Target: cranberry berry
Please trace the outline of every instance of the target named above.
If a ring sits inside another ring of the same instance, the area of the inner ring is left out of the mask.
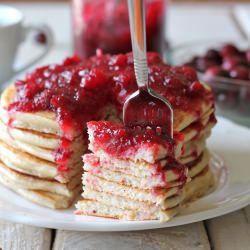
[[[220,64],[222,62],[222,58],[219,52],[220,51],[218,51],[214,49],[209,49],[207,52],[205,57],[211,60],[218,62]]]
[[[230,71],[230,77],[234,79],[244,80],[248,80],[249,78],[249,71],[246,67],[242,66],[239,66],[235,68]]]
[[[220,55],[223,57],[225,57],[239,54],[239,50],[232,44],[225,44],[221,49],[220,51]]]
[[[45,34],[41,32],[35,35],[35,41],[38,43],[43,45],[47,43],[47,38]]]
[[[222,67],[224,67],[222,68],[229,71],[231,70],[237,66],[242,65],[246,65],[246,60],[243,58],[239,56],[232,56],[228,57],[225,57],[223,61]]]
[[[209,68],[208,68],[205,73],[205,77],[204,75],[205,80],[209,80],[208,81],[214,78],[215,77],[219,76],[223,77],[227,77],[228,75],[227,71],[223,70],[220,66],[213,66]]]

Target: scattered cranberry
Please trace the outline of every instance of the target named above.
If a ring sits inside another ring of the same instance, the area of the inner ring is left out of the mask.
[[[243,65],[245,64],[245,60],[241,57],[237,56],[232,56],[230,57],[225,57],[223,61],[222,67],[224,67],[222,68],[229,71],[231,70],[237,66],[239,65]]]
[[[39,34],[38,32],[35,36],[35,38],[36,42],[43,45],[47,43],[47,38],[45,34],[41,32]]]
[[[188,62],[184,65],[189,65],[201,72],[204,73],[203,80],[208,82],[213,89],[217,106],[224,114],[233,117],[239,117],[250,116],[250,53],[250,49],[243,51],[231,44],[225,44],[220,50],[210,49],[200,57],[195,56]],[[237,85],[221,80],[216,77],[225,77],[231,79],[245,81],[249,86]],[[193,83],[190,87],[190,92],[195,95],[195,91],[199,89],[199,84]]]
[[[193,92],[198,92],[203,90],[204,88],[202,84],[198,81],[193,82],[190,86],[190,90]]]
[[[216,62],[220,63],[222,62],[222,58],[219,52],[220,51],[218,51],[214,49],[209,49],[206,54],[205,56],[207,56],[205,57],[211,60],[218,61]]]
[[[220,53],[220,55],[223,57],[231,56],[232,55],[236,55],[240,52],[239,51],[233,44],[226,44],[221,48]]]
[[[239,66],[235,68],[230,71],[230,77],[235,79],[244,80],[248,80],[249,78],[249,71],[246,67],[242,66]]]
[[[198,70],[202,72],[205,72],[207,68],[209,68],[210,67],[218,64],[217,62],[208,58],[204,57],[198,57],[196,60],[195,65]]]
[[[246,53],[246,58],[249,64],[250,62],[250,51],[249,49]]]
[[[216,76],[220,76],[235,79],[245,80],[249,80],[250,84],[250,49],[246,51],[239,50],[237,47],[232,44],[225,44],[220,50],[212,49],[208,49],[206,53],[202,56],[195,56],[188,62],[183,65],[192,67],[199,71],[204,73],[204,80],[210,80]]]
[[[213,66],[209,68],[208,68],[205,73],[204,78],[206,80],[210,80],[214,78],[215,77],[219,76],[223,77],[227,77],[228,75],[226,71],[224,70],[219,66]]]

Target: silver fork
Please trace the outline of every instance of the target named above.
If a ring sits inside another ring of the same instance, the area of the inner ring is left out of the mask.
[[[145,16],[144,1],[142,0],[128,0],[129,16],[130,28],[133,52],[135,74],[138,87],[138,90],[129,97],[124,104],[123,109],[123,120],[126,128],[139,128],[144,130],[153,129],[159,134],[172,138],[173,138],[173,110],[169,102],[150,88],[148,82],[148,69],[146,43]]]

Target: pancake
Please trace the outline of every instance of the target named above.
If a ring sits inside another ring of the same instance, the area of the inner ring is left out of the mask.
[[[1,97],[1,105],[0,114],[3,118],[5,123],[8,124],[10,118],[11,120],[12,126],[17,128],[28,129],[36,131],[58,135],[63,135],[63,134],[57,121],[55,113],[49,111],[33,112],[32,113],[26,112],[12,112],[10,113],[5,110],[13,100],[15,96],[15,88],[12,84],[11,86],[4,90]],[[204,103],[201,101],[199,106],[194,108],[194,110],[185,111],[180,109],[174,109],[174,131],[181,131],[186,128],[191,124],[200,119],[204,115],[213,109],[213,102],[208,103]],[[72,139],[80,134],[72,132],[71,137]],[[200,112],[194,112],[197,108]],[[210,88],[207,85],[206,88]]]
[[[133,188],[129,186],[119,184],[115,182],[109,181],[106,180],[96,176],[92,175],[87,172],[85,172],[83,176],[83,185],[88,188],[96,190],[102,192],[110,193],[114,195],[121,196],[127,198],[133,199],[134,200],[147,202],[159,204],[163,203],[165,199],[178,194],[180,190],[181,189],[177,187],[173,187],[168,189],[157,189],[157,191],[153,192],[153,189],[151,192],[148,190],[136,188]]]
[[[143,186],[144,188],[148,185],[153,186],[156,182],[160,185],[164,179],[169,185],[171,182],[178,183],[179,176],[180,176],[178,171],[174,171],[166,167],[166,169],[164,172],[164,177],[156,170],[165,167],[166,161],[161,161],[154,164],[150,164],[144,161],[136,162],[130,160],[116,159],[109,160],[108,158],[100,158],[93,154],[85,154],[83,158],[84,160],[84,171],[90,171],[95,174],[101,177],[107,176],[108,179],[112,179],[111,175],[117,175],[124,176],[126,182],[136,182],[138,186]],[[148,182],[148,184],[145,183]]]
[[[124,209],[139,210],[143,207],[145,210],[150,211],[155,211],[159,209],[159,207],[158,207],[153,204],[148,203],[135,200],[129,198],[125,199],[121,196],[115,196],[109,193],[96,191],[96,190],[85,188],[84,193],[83,191],[82,197],[87,200],[94,200],[106,205],[109,206],[120,207],[118,208]],[[175,207],[179,205],[182,201],[184,197],[184,196],[180,194],[168,198],[162,203],[160,207],[163,210]]]
[[[7,112],[6,108],[13,102],[16,93],[15,88],[12,84],[2,92],[0,104],[1,104],[0,114],[3,119],[4,123],[7,124],[9,123],[9,119],[11,119],[12,125],[13,127],[20,128],[28,129],[50,134],[61,135],[62,133],[58,123],[57,124],[55,113],[49,111],[33,112]]]
[[[198,156],[198,160],[195,160],[195,161],[188,164],[187,165],[189,169],[188,174],[188,176],[192,179],[196,176],[200,174],[208,165],[210,160],[210,155],[208,151],[209,150],[205,150],[199,158]]]
[[[17,131],[21,138],[20,141],[18,137],[13,137],[12,128],[9,128],[0,121],[0,139],[6,143],[10,146],[28,153],[38,158],[52,162],[56,163],[55,156],[55,149],[60,148],[61,143],[59,138],[57,138],[57,143],[54,149],[49,149],[45,142],[47,141],[46,136],[48,135],[40,133],[40,135],[33,136],[29,136],[31,132],[24,132],[18,129],[14,129],[14,131]],[[87,149],[87,145],[85,145],[85,141],[83,140],[82,136],[75,138],[75,140],[71,142],[68,142],[67,150],[75,153],[67,160],[67,164],[75,163],[79,161],[82,155]],[[21,139],[28,135],[27,137],[30,138],[30,141],[25,141]],[[44,142],[44,146],[37,146],[38,142]]]
[[[167,157],[171,154],[174,154],[177,158],[180,156],[182,147],[182,141],[177,138],[175,140],[173,149],[170,141],[165,140],[159,136],[157,142],[157,143],[153,141],[154,137],[151,140],[151,135],[145,133],[134,143],[132,142],[136,139],[131,139],[130,136],[131,133],[127,131],[119,124],[105,121],[97,122],[92,121],[87,123],[89,139],[89,144],[88,148],[98,156],[107,155],[107,158],[112,157],[117,159],[116,155],[119,153],[119,158],[130,159],[134,161],[140,160],[141,161],[145,161],[149,163],[154,163],[159,160]],[[125,142],[123,142],[124,146],[120,143],[119,147],[115,149],[114,141],[118,141],[119,134],[111,134],[117,131],[123,134],[122,140],[130,144],[127,148]],[[100,140],[98,133],[101,125],[102,131],[106,133],[110,138],[110,140]],[[145,139],[139,139],[143,137]],[[119,148],[122,148],[121,151]],[[111,153],[112,150],[113,156]]]
[[[184,158],[186,158],[190,156],[191,155],[198,155],[202,152],[203,152],[206,147],[206,143],[207,135],[205,135],[199,138],[195,139],[194,139],[188,142],[183,145],[183,153],[181,157],[180,156],[180,161]]]
[[[185,112],[181,110],[174,110],[174,131],[181,131],[188,127],[191,124],[200,119],[200,118],[211,110],[215,108],[213,108],[213,104],[212,102],[208,104],[209,103],[202,103],[201,101],[201,104],[199,112],[195,114],[195,112],[191,111]]]
[[[61,138],[56,135],[45,133],[24,129],[18,129],[13,127],[9,127],[1,121],[2,118],[0,118],[0,126],[0,130],[9,136],[14,140],[16,140],[34,146],[41,147],[48,150],[53,150],[58,147],[60,143],[60,139]]]
[[[214,119],[214,109],[212,109],[209,111],[213,113],[211,114],[203,120],[203,118],[199,119],[201,120],[198,120],[180,132],[184,135],[184,144],[193,139],[198,138],[204,135],[205,134],[209,134],[211,130],[214,126],[216,122]]]
[[[0,102],[0,181],[23,196],[47,207],[61,208],[69,206],[78,190],[81,179],[82,166],[81,157],[87,149],[86,132],[86,121],[103,119],[122,121],[122,107],[127,97],[136,90],[131,54],[114,56],[101,55],[82,62],[75,57],[66,59],[62,64],[40,68],[31,73],[23,80],[18,81],[3,92]],[[118,130],[118,136],[111,133],[112,127],[108,120],[105,137],[100,139],[96,134],[95,122],[88,122],[89,148],[93,153],[84,156],[83,193],[83,200],[78,203],[80,213],[133,220],[156,219],[167,220],[177,213],[183,200],[184,188],[188,183],[193,183],[186,192],[196,197],[196,181],[205,171],[210,156],[206,151],[206,140],[215,123],[214,112],[214,103],[211,90],[207,85],[199,83],[195,73],[189,69],[167,66],[155,55],[149,55],[150,87],[159,94],[168,99],[174,110],[174,140],[168,139],[149,129],[137,136],[133,131],[126,139],[122,134],[130,133],[128,129]]]
[[[74,194],[74,190],[77,185],[78,187],[80,183],[79,179],[82,173],[80,172],[72,178],[72,179],[69,183],[65,184],[60,183],[54,180],[49,180],[43,179],[29,175],[18,172],[7,167],[1,162],[0,163],[0,175],[7,180],[10,184],[14,185],[19,188],[46,191],[53,193],[60,194],[68,197],[72,197]]]
[[[127,186],[131,186],[143,189],[149,189],[155,187],[165,187],[167,182],[167,187],[174,187],[182,185],[182,181],[178,181],[179,176],[176,172],[171,169],[164,171],[164,179],[162,174],[155,174],[146,178],[146,175],[138,176],[133,175],[133,171],[128,172],[120,171],[120,169],[115,167],[114,162],[109,164],[106,160],[100,162],[98,157],[93,154],[89,154],[84,157],[84,170],[89,172],[97,176],[106,180],[113,181],[118,182],[116,183],[121,183]],[[138,162],[130,165],[128,162],[125,166],[129,169],[134,169],[131,167],[142,165]],[[98,167],[93,161],[99,161],[99,162]],[[145,164],[146,168],[150,168],[150,166]],[[115,164],[119,164],[119,159]],[[142,168],[142,173],[144,172]]]
[[[23,197],[31,201],[40,205],[48,207],[54,209],[64,209],[70,207],[79,194],[81,189],[81,185],[77,186],[73,191],[72,189],[72,197],[69,197],[46,191],[34,190],[30,189],[26,189],[18,187],[15,183],[10,182],[4,175],[0,175],[0,183],[17,193]]]
[[[179,210],[179,209],[178,205],[177,207],[165,210],[159,210],[156,212],[152,213],[145,210],[140,210],[138,211],[121,209],[116,207],[106,205],[101,203],[97,201],[87,200],[81,200],[76,204],[76,208],[77,208],[76,214],[81,215],[86,215],[102,217],[118,219],[123,220],[156,220],[167,221],[177,214]]]
[[[57,167],[54,163],[40,159],[27,153],[21,151],[12,147],[0,140],[0,158],[3,163],[10,168],[14,169],[21,172],[39,177],[44,178],[52,179],[56,177],[57,175]]]
[[[185,195],[184,196],[184,202],[192,201],[197,199],[198,198],[203,196],[214,186],[215,182],[213,174],[208,165],[201,173],[193,178],[190,182],[185,185],[184,190]]]

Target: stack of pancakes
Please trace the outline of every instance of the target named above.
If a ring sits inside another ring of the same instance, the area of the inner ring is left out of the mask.
[[[82,173],[81,155],[86,151],[86,142],[83,135],[72,135],[72,139],[67,139],[63,137],[54,113],[47,111],[30,113],[20,112],[8,112],[7,107],[13,101],[15,94],[15,89],[12,85],[4,91],[1,97],[0,118],[0,182],[26,198],[36,203],[52,208],[66,208],[70,206],[78,195],[81,189],[80,181]]]
[[[214,178],[210,168],[209,169],[210,155],[208,150],[206,147],[206,139],[211,135],[211,130],[214,126],[216,124],[216,120],[214,114],[214,107],[207,109],[200,118],[193,121],[187,126],[180,131],[184,136],[184,141],[183,150],[182,154],[180,158],[180,162],[188,167],[188,176],[191,181],[185,184],[185,196],[184,201],[187,201],[195,199],[205,194],[214,184]]]
[[[68,58],[61,64],[45,66],[36,70],[30,74],[22,81],[6,89],[1,96],[0,111],[0,182],[30,200],[47,207],[56,208],[66,208],[70,206],[81,190],[82,162],[82,155],[87,151],[86,126],[86,121],[103,119],[121,121],[123,105],[125,101],[137,88],[134,72],[132,54],[106,55],[100,53],[84,62],[76,57]],[[179,193],[181,185],[179,177],[172,172],[166,172],[167,182],[172,191],[163,198],[156,199],[148,195],[146,199],[130,203],[129,208],[147,204],[151,214],[128,215],[133,219],[170,217],[177,212],[179,204],[182,200],[186,201],[203,195],[213,184],[213,178],[209,165],[209,153],[206,148],[206,141],[215,122],[214,113],[214,103],[212,91],[205,85],[199,83],[196,73],[188,67],[173,67],[164,63],[156,53],[148,53],[149,77],[149,86],[156,92],[167,99],[170,103],[174,112],[174,131],[182,134],[182,150],[177,152],[176,157],[178,161],[188,169],[188,181],[181,190],[183,194]],[[99,190],[93,190],[87,180],[92,178],[92,162],[98,161],[101,167],[105,168],[104,176],[96,176],[102,181],[102,185],[108,187],[104,199],[110,197],[112,192],[122,192],[115,183],[126,184],[133,183],[135,189],[149,189],[162,188],[162,182],[150,170],[150,164],[160,164],[163,169],[167,162],[161,161],[165,155],[147,160],[151,152],[146,151],[141,155],[134,155],[129,158],[114,157],[106,167],[106,160],[93,150],[94,154],[84,156],[86,174],[89,178],[84,177],[84,193],[85,199],[93,198]],[[115,166],[122,173],[127,173],[130,180],[124,175],[125,179],[115,175],[107,169],[109,165]],[[133,171],[134,177],[132,178],[129,171]],[[122,218],[120,214],[118,209],[117,217]],[[54,101],[62,99],[68,102]],[[88,201],[77,203],[84,205]],[[139,191],[138,195],[147,194]]]
[[[174,130],[183,136],[182,146],[180,151],[180,144],[176,153],[176,158],[182,165],[187,167],[187,180],[184,187],[180,180],[180,176],[176,172],[171,170],[164,159],[166,155],[162,154],[159,156],[150,158],[150,151],[143,151],[128,157],[117,157],[108,155],[104,150],[97,147],[98,143],[95,139],[94,135],[95,127],[93,122],[89,123],[88,129],[90,143],[88,148],[94,153],[84,155],[83,193],[82,195],[83,199],[77,203],[77,214],[89,215],[107,217],[130,220],[139,220],[158,219],[166,221],[178,213],[181,204],[190,200],[195,199],[205,194],[214,184],[214,177],[209,166],[210,157],[209,152],[206,147],[206,140],[209,136],[213,127],[216,122],[213,104],[208,105],[201,105],[200,113],[179,111],[175,111],[174,122]],[[163,169],[166,180],[166,187],[161,181],[162,179],[157,175],[153,166],[159,163]],[[151,192],[156,188],[160,192]]]
[[[90,140],[89,148],[93,153],[84,155],[83,194],[83,199],[77,203],[77,213],[81,214],[99,216],[130,220],[146,220],[159,219],[164,221],[168,220],[178,213],[181,201],[183,200],[183,188],[187,178],[187,168],[174,160],[180,157],[182,145],[182,141],[176,141],[174,148],[174,158],[170,157],[172,151],[172,147],[166,146],[159,141],[147,135],[143,135],[144,140],[139,140],[133,145],[134,136],[130,138],[127,131],[119,124],[103,121],[98,122],[88,122],[89,142]],[[110,149],[117,146],[117,150],[110,152]],[[101,137],[106,139],[103,141],[98,139]]]

